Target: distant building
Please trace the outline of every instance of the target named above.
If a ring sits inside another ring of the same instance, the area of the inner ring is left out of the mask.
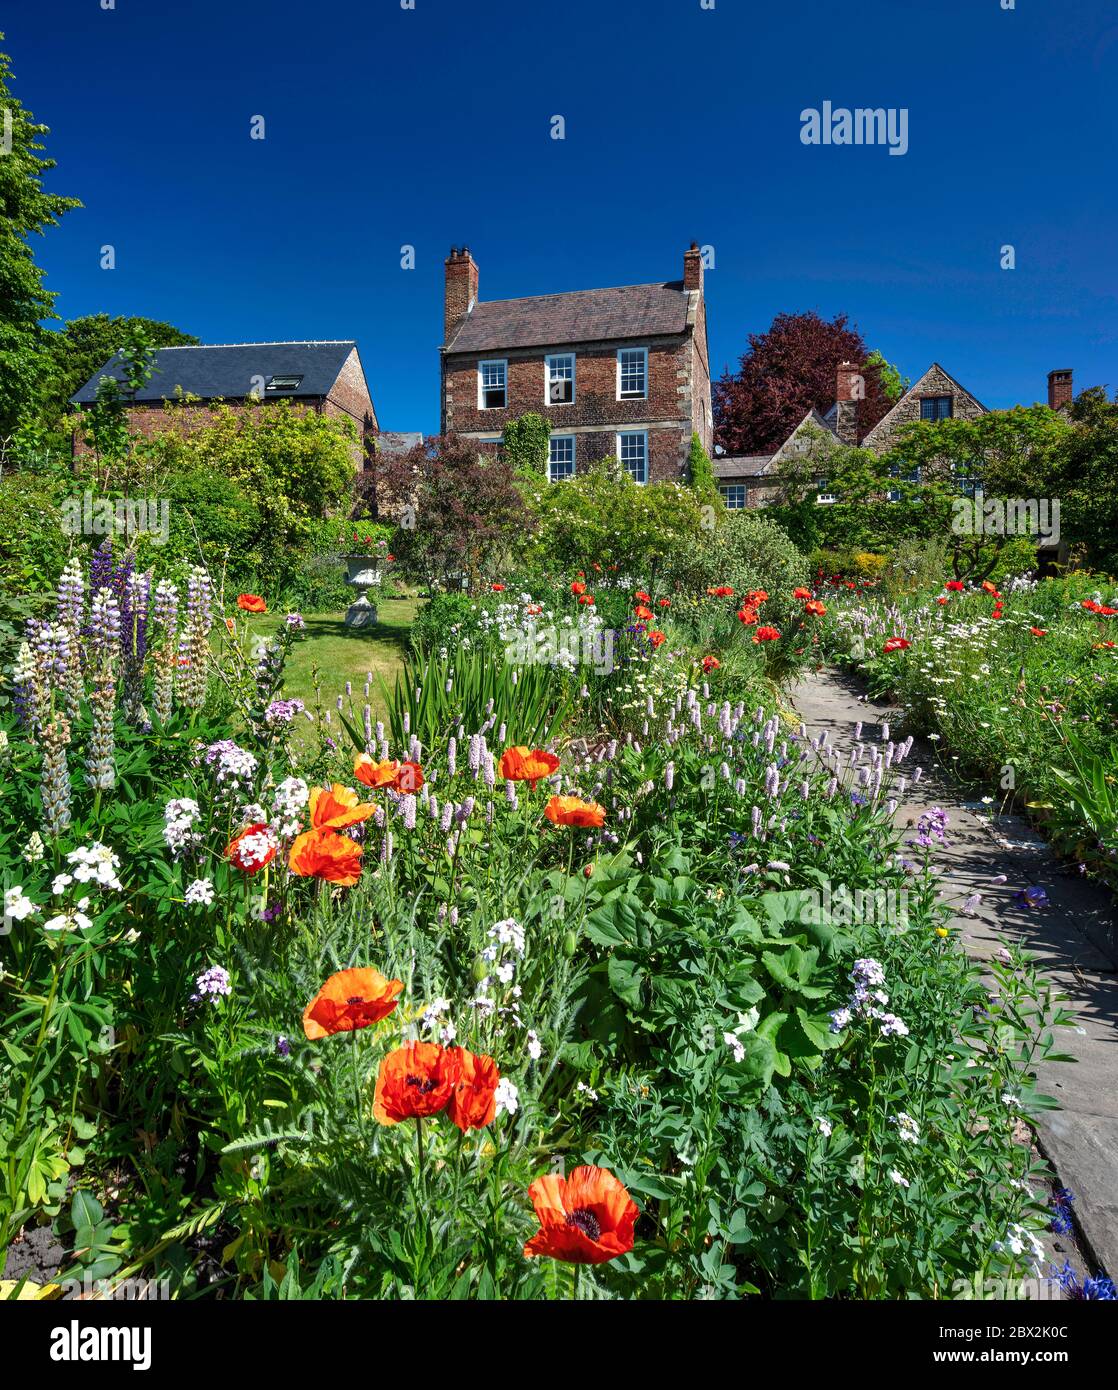
[[[209,408],[220,401],[240,409],[252,401],[290,400],[326,416],[353,421],[360,442],[355,449],[355,465],[363,465],[370,440],[379,426],[356,342],[344,341],[227,344],[160,348],[154,353],[152,377],[127,406],[130,429],[148,437],[167,429],[173,419],[185,423],[187,429],[200,427],[209,420]],[[99,379],[108,376],[123,381],[121,355],[117,353],[71,397],[71,405],[86,409],[95,401]],[[79,430],[74,435],[74,454],[86,452]],[[172,403],[180,396],[196,398],[196,405],[176,406]]]
[[[489,444],[499,443],[505,424],[530,411],[544,416],[551,423],[550,476],[554,482],[570,477],[598,459],[615,455],[637,482],[685,478],[692,433],[697,433],[709,453],[713,431],[702,253],[695,244],[684,255],[683,280],[486,302],[479,299],[479,270],[467,248],[454,248],[446,262],[444,341],[441,350],[441,430]]]
[[[974,419],[988,413],[986,406],[935,362],[859,441],[855,415],[860,368],[850,362],[839,363],[836,375],[836,399],[824,414],[811,409],[786,439],[772,454],[741,456],[715,456],[713,466],[719,489],[728,508],[769,505],[780,500],[783,489],[783,476],[793,462],[808,459],[815,470],[820,504],[836,500],[826,490],[826,455],[836,444],[857,445],[883,455],[894,445],[903,426],[921,420]],[[1051,403],[1053,386],[1051,373],[1049,390]],[[1070,372],[1066,373],[1070,400]]]

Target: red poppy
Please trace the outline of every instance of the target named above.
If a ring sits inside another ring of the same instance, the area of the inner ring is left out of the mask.
[[[936,601],[938,605],[942,606],[948,604],[950,601],[949,597],[945,596],[940,596]]]
[[[1100,605],[1096,602],[1092,600],[1084,600],[1081,606],[1086,610],[1098,613],[1100,610]]]
[[[255,594],[241,593],[237,599],[237,606],[244,611],[252,613],[263,613],[267,611],[267,605],[263,598]]]
[[[944,587],[948,590],[954,592],[963,592],[965,588],[963,581],[954,580],[952,581],[947,581]]]
[[[634,599],[640,603],[647,604],[651,602],[651,596],[647,593],[643,591],[637,591],[634,595]]]
[[[390,563],[394,563],[395,559],[393,554],[390,553],[385,556],[386,562]]]
[[[653,630],[648,634],[650,642],[654,648],[658,648],[666,639],[666,635],[661,631],[657,630]]]
[[[581,595],[585,593],[587,588],[586,583],[579,581],[573,581],[570,586],[570,592],[574,595]]]
[[[225,858],[235,867],[247,873],[255,873],[262,869],[274,859],[276,852],[275,841],[266,822],[259,822],[251,825],[237,835],[226,847]]]
[[[755,607],[747,605],[737,612],[738,620],[746,625],[754,625],[758,620],[759,615]]]
[[[1047,630],[1032,626],[1031,625],[1030,631],[1034,636],[1041,637],[1047,634]]]
[[[768,600],[769,596],[767,592],[762,589],[750,590],[746,599],[746,604],[750,606],[755,606]]]
[[[650,609],[643,605],[638,605],[635,609],[635,617],[642,622],[647,622],[652,621],[654,616]]]
[[[666,608],[670,607],[671,603],[670,598],[662,598],[658,601],[660,608]]]
[[[733,587],[723,585],[707,589],[707,594],[711,596],[724,597],[732,597],[735,591]]]
[[[1102,605],[1096,608],[1096,613],[1101,616],[1111,617],[1118,614],[1118,608]]]
[[[373,1115],[380,1124],[391,1125],[411,1118],[420,1119],[434,1115],[447,1106],[459,1076],[458,1049],[448,1050],[434,1043],[412,1042],[388,1054],[380,1064],[374,1095]]]
[[[448,1117],[464,1133],[471,1129],[483,1129],[492,1122],[496,1113],[496,1090],[501,1076],[493,1058],[486,1055],[479,1056],[465,1049],[457,1049],[459,1062],[458,1077],[448,1105]]]
[[[566,1178],[555,1173],[535,1179],[528,1189],[541,1229],[524,1247],[524,1256],[531,1257],[543,1255],[569,1263],[582,1264],[600,1264],[627,1253],[634,1245],[634,1228],[639,1212],[623,1184],[608,1170],[581,1165]]]
[[[502,583],[491,583],[491,590],[494,592],[503,592],[506,586]]]
[[[780,632],[774,627],[765,625],[757,628],[753,635],[752,639],[754,643],[760,643],[770,641],[778,640],[781,636]]]
[[[981,587],[984,592],[995,597],[1001,597],[997,588],[991,581],[987,580],[982,582]]]
[[[707,655],[702,660],[702,667],[704,674],[708,674],[712,671],[720,668],[720,663],[717,658],[712,655]]]
[[[525,746],[513,746],[503,752],[498,765],[499,775],[507,781],[528,781],[531,790],[535,790],[538,781],[551,776],[559,768],[560,760],[558,756],[545,750],[537,749],[533,750]]]
[[[1105,642],[1093,644],[1092,650],[1111,649],[1115,647],[1116,643],[1112,641],[1107,641]]]
[[[311,789],[309,799],[312,829],[341,829],[364,822],[373,814],[376,808],[372,803],[360,804],[357,792],[340,784],[333,784],[332,788],[318,787]]]
[[[550,797],[544,812],[545,816],[555,825],[582,828],[600,828],[605,824],[606,809],[596,802],[589,802],[573,796],[554,796]]]
[[[352,968],[331,975],[303,1012],[304,1033],[308,1039],[315,1040],[341,1032],[352,1031],[370,1026],[392,1013],[397,1008],[397,997],[403,989],[403,984],[399,979],[388,980],[378,970],[370,968]]]
[[[815,616],[824,616],[827,610],[825,606],[820,600],[810,600],[803,605],[805,613]]]
[[[793,597],[798,600],[806,600],[811,598],[811,593],[808,589],[801,587],[797,587],[793,593]]]
[[[595,605],[595,599],[593,595],[589,594],[584,594],[579,596],[578,603],[585,605]]]
[[[298,836],[292,844],[288,860],[289,869],[298,876],[311,877],[345,886],[352,886],[360,879],[363,846],[331,829],[309,831]]]
[[[883,653],[889,653],[896,650],[902,650],[907,649],[912,645],[909,640],[899,636],[895,636],[888,639],[885,643],[883,649]]]
[[[413,761],[384,760],[378,762],[369,755],[362,753],[354,762],[354,776],[365,785],[374,789],[387,788],[404,794],[417,792],[424,784],[425,779],[421,767]]]

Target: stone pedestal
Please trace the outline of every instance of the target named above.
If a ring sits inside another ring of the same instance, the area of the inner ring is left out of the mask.
[[[348,607],[345,618],[345,625],[350,628],[361,628],[373,626],[378,622],[378,612],[376,606],[370,602],[363,593],[357,600]]]
[[[345,625],[350,628],[362,628],[374,626],[378,620],[377,607],[367,598],[367,590],[379,588],[381,580],[377,557],[366,554],[345,555],[347,567],[347,583],[357,591],[358,597],[346,610]]]

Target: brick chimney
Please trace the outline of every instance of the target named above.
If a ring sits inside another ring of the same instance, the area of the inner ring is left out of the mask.
[[[864,398],[864,380],[861,369],[857,364],[844,361],[837,366],[836,389],[836,433],[841,443],[852,446],[858,443],[858,401]]]
[[[444,342],[448,343],[461,323],[477,302],[479,278],[478,268],[471,255],[468,247],[452,248],[445,262],[445,309]]]
[[[1053,410],[1059,410],[1073,402],[1073,369],[1058,369],[1048,372],[1048,405]]]
[[[684,253],[684,290],[695,290],[702,291],[704,283],[704,272],[702,256],[698,243],[692,242],[690,248]]]

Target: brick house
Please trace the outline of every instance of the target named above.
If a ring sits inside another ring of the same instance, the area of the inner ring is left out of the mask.
[[[441,348],[441,425],[443,433],[454,433],[487,445],[498,444],[505,424],[530,411],[548,418],[551,428],[550,476],[557,482],[606,457],[617,456],[638,483],[685,478],[692,433],[698,434],[708,452],[712,445],[713,424],[701,251],[694,245],[684,255],[683,280],[497,301],[478,301],[479,272],[468,248],[454,249],[446,261],[444,342]]]
[[[861,439],[857,438],[856,407],[860,368],[845,361],[836,368],[836,399],[824,414],[812,408],[772,454],[714,458],[713,469],[721,493],[728,508],[769,505],[781,498],[784,472],[792,462],[808,463],[815,472],[820,504],[835,500],[825,491],[827,453],[837,445],[857,445],[883,455],[893,446],[903,426],[922,420],[932,422],[949,418],[974,419],[989,412],[976,397],[934,362]],[[1052,405],[1054,390],[1065,391],[1062,377],[1066,375],[1066,399],[1070,399],[1071,372],[1049,374],[1049,400]]]
[[[130,404],[127,412],[131,430],[148,438],[170,427],[172,420],[189,429],[205,425],[211,407],[219,402],[241,409],[251,400],[268,401],[290,400],[326,416],[353,421],[359,438],[354,450],[354,466],[364,466],[379,426],[356,342],[332,341],[183,346],[158,349],[154,354],[152,377]],[[120,357],[117,353],[70,398],[73,406],[86,409],[95,401],[98,382],[105,375],[123,380]],[[79,431],[74,431],[73,454],[87,452]],[[173,404],[179,396],[196,399],[184,406]]]

